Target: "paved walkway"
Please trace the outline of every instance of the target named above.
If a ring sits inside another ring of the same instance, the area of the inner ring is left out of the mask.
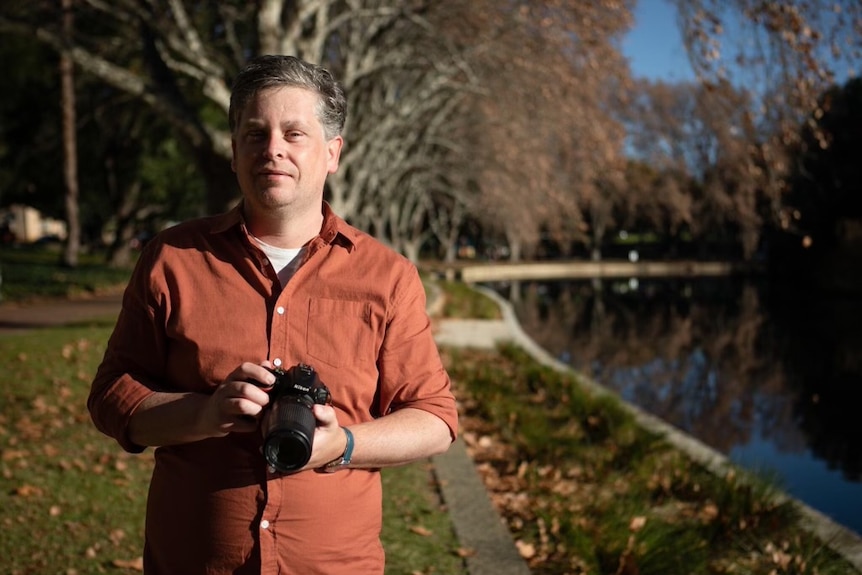
[[[434,458],[434,469],[458,539],[462,547],[471,550],[472,554],[466,557],[467,568],[470,575],[530,575],[530,570],[514,545],[510,532],[491,501],[482,481],[462,441],[458,439],[446,453]],[[435,339],[439,345],[493,349],[500,342],[514,339],[506,320],[436,320]]]
[[[118,293],[97,296],[83,297],[67,300],[52,300],[41,302],[22,304],[4,303],[0,304],[0,335],[11,335],[42,328],[73,324],[103,318],[110,320],[115,319],[120,310],[122,295]]]

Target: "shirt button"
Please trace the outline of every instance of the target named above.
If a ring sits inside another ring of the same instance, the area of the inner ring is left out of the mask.
[[[265,530],[266,528],[267,530],[270,524],[268,520],[262,520],[260,524],[260,527]]]
[[[277,314],[282,315],[284,314],[285,310],[286,309],[282,306],[278,306],[276,309]]]
[[[273,365],[276,367],[280,367],[282,364],[282,360],[279,358],[277,358],[273,360]]]

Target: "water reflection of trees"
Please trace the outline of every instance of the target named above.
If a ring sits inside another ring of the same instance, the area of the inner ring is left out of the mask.
[[[798,390],[795,408],[798,426],[806,433],[812,452],[851,479],[857,481],[862,480],[862,443],[860,439],[859,409],[862,404],[862,330],[859,323],[862,313],[862,300],[850,298],[836,297],[813,300],[802,294],[781,294],[770,296],[769,306],[772,310],[773,323],[787,369],[788,385]]]
[[[636,286],[615,282],[553,282],[513,284],[508,292],[524,329],[545,349],[654,414],[726,453],[734,446],[748,443],[757,434],[784,451],[801,451],[808,448],[852,478],[858,478],[861,456],[857,434],[847,429],[855,419],[848,410],[858,409],[860,373],[859,342],[831,332],[826,340],[811,325],[812,318],[800,316],[799,308],[780,310],[780,322],[773,319],[776,311],[764,306],[766,296],[752,283],[727,279],[707,281],[675,280],[642,282]],[[819,322],[827,326],[830,318],[819,315]],[[857,385],[841,383],[842,376]],[[837,376],[827,384],[823,377]]]

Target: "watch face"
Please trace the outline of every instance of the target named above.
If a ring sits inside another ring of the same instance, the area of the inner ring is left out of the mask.
[[[324,468],[325,471],[330,472],[334,472],[342,469],[346,469],[349,463],[344,461],[343,457],[341,460],[327,464]]]

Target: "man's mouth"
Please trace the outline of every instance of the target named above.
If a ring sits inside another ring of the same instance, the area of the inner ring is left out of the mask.
[[[264,170],[259,170],[258,174],[265,177],[289,177],[290,175],[288,172],[279,170],[266,169]]]

